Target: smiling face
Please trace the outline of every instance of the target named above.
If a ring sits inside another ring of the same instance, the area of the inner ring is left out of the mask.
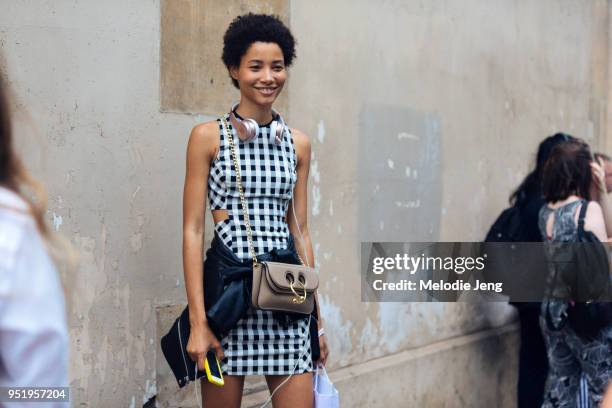
[[[279,95],[287,78],[287,74],[285,66],[283,53],[280,47],[276,43],[262,42],[253,42],[241,58],[240,66],[236,67],[230,68],[230,74],[234,79],[238,81],[241,94],[241,98],[246,99],[257,105],[264,106],[271,106]]]

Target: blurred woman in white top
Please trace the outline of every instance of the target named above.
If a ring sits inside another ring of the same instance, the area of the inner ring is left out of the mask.
[[[40,187],[30,178],[15,153],[12,142],[12,131],[8,98],[0,76],[0,387],[68,387],[67,367],[69,347],[63,291],[54,263],[47,250],[50,234],[44,222],[45,196]],[[68,403],[41,402],[37,403],[11,403],[7,406],[68,407]],[[25,192],[36,197],[32,201]]]

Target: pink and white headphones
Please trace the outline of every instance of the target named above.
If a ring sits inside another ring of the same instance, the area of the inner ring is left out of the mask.
[[[237,131],[239,139],[245,142],[249,142],[258,136],[259,129],[259,125],[254,119],[248,118],[240,119],[234,112],[239,103],[234,103],[229,114],[231,124]],[[270,125],[270,142],[278,145],[281,144],[286,127],[286,125],[280,114],[272,108],[273,121]]]

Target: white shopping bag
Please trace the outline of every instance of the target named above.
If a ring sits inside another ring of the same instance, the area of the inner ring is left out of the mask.
[[[318,366],[313,379],[314,389],[315,408],[339,408],[339,393],[329,378],[324,367],[320,368]]]

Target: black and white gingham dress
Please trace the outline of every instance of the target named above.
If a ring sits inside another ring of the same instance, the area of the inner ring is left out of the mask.
[[[270,142],[270,125],[260,127],[259,133],[255,139],[247,143],[240,141],[226,114],[227,122],[235,143],[256,254],[261,254],[276,248],[286,248],[290,233],[285,218],[297,178],[296,166],[297,158],[290,131],[285,132],[281,145]],[[249,310],[247,314],[221,342],[225,355],[221,367],[224,375],[279,375],[295,373],[301,373],[313,370],[308,327],[308,320],[304,319],[286,326],[276,321],[270,311]],[[224,209],[228,211],[229,219],[216,223],[215,230],[220,239],[241,259],[250,259],[246,230],[229,144],[222,130],[222,124],[219,118],[220,144],[219,153],[211,165],[208,183],[208,196],[211,210]]]

